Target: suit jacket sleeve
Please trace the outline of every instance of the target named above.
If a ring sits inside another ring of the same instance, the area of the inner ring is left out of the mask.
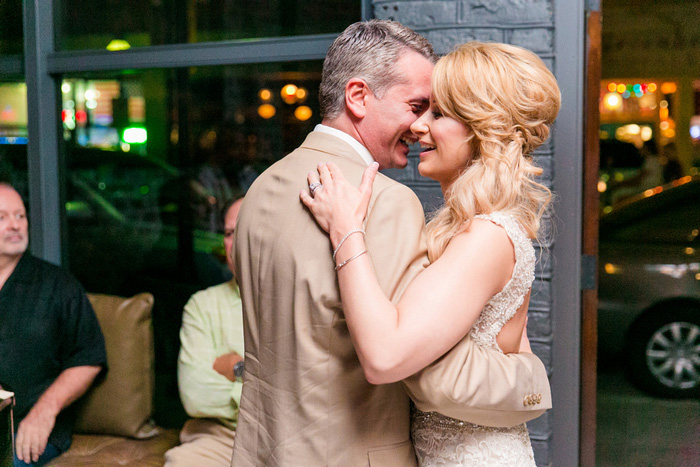
[[[442,357],[425,369],[404,381],[409,394],[423,411],[438,411],[450,417],[489,426],[512,426],[532,419],[542,414],[551,404],[548,378],[543,364],[533,354],[505,355],[495,350],[478,347],[467,335],[458,345],[462,349],[452,355]],[[420,202],[413,192],[404,185],[393,184],[378,193],[371,203],[365,226],[367,247],[380,285],[392,302],[397,302],[410,282],[428,265],[423,211]]]

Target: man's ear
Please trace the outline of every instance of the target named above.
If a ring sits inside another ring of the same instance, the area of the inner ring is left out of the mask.
[[[370,89],[365,81],[359,78],[352,78],[347,83],[345,87],[345,101],[348,111],[357,118],[363,118],[366,113],[367,99],[371,93]]]

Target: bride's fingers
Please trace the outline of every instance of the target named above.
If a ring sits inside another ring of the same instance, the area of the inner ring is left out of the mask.
[[[318,173],[315,171],[309,171],[307,175],[307,181],[310,187],[313,183],[319,183],[320,181]]]
[[[307,191],[301,189],[300,194],[300,198],[304,205],[310,208],[312,207],[313,199]]]
[[[320,180],[324,187],[331,188],[333,178],[331,174],[329,169],[328,164],[323,163],[319,163],[317,168],[320,178]]]
[[[340,169],[336,164],[332,162],[329,162],[325,165],[327,166],[332,179],[335,181],[339,180],[344,178]]]

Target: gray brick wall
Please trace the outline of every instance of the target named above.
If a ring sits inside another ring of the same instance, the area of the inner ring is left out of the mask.
[[[550,69],[554,69],[555,46],[554,41],[554,0],[420,0],[386,1],[376,0],[372,2],[374,17],[399,21],[426,36],[432,43],[437,53],[442,54],[450,51],[455,45],[471,40],[506,42],[533,50],[542,58]],[[528,330],[534,352],[542,359],[551,375],[552,363],[552,258],[550,254],[551,243],[545,240],[538,250],[539,259],[530,304]],[[410,154],[407,170],[391,170],[384,172],[411,187],[419,195],[427,214],[442,204],[442,194],[437,184],[420,176],[417,171],[418,154]],[[550,410],[541,417],[528,424],[538,467],[552,464],[552,415]],[[551,188],[553,183],[553,146],[551,140],[536,152],[535,160],[544,171],[541,181]],[[552,223],[550,218],[545,218],[542,229],[544,238],[551,238]]]

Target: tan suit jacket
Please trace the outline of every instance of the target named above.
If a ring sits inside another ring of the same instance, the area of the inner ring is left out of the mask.
[[[251,187],[242,206],[236,227],[235,260],[243,303],[246,369],[232,466],[413,466],[416,462],[409,436],[409,400],[401,383],[373,386],[366,381],[351,340],[343,314],[329,239],[299,199],[299,191],[308,189],[306,175],[320,162],[332,161],[338,165],[350,182],[359,185],[366,164],[350,145],[335,136],[313,131],[300,147],[264,172]],[[367,248],[382,288],[395,301],[414,277],[427,265],[424,230],[424,216],[420,202],[410,189],[378,173],[365,224]]]

